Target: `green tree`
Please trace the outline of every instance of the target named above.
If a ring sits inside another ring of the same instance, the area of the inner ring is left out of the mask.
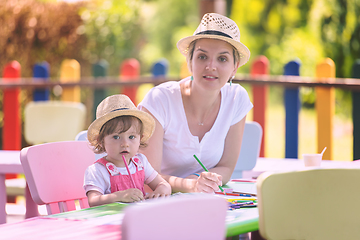
[[[360,51],[360,23],[359,19],[360,11],[360,2],[356,0],[267,0],[234,0],[231,17],[238,23],[242,36],[242,40],[251,50],[252,56],[263,55],[267,56],[270,61],[272,74],[282,74],[284,64],[291,60],[298,58],[302,61],[302,75],[307,76],[314,76],[316,64],[325,57],[329,57],[334,60],[336,66],[337,77],[351,77],[350,75],[352,64],[359,55]]]
[[[139,53],[142,47],[144,35],[142,29],[143,20],[140,14],[140,9],[142,1],[138,0],[122,0],[124,1],[109,0],[103,1],[98,0],[91,1],[79,11],[83,24],[77,30],[78,34],[86,36],[87,42],[80,50],[83,58],[90,63],[94,63],[102,59],[109,61],[109,75],[114,76],[119,75],[119,67],[122,61],[128,58],[139,58]]]
[[[200,19],[198,11],[198,1],[188,0],[153,0],[151,1],[146,1],[143,5],[144,10],[142,15],[145,17],[144,28],[146,32],[147,40],[140,57],[146,68],[150,71],[152,64],[162,58],[166,58],[169,62],[171,75],[179,76],[179,70],[181,65],[185,59],[177,49],[176,44],[178,40],[185,36],[192,35],[195,30]]]
[[[58,73],[58,68],[63,58],[79,58],[77,49],[84,43],[85,39],[80,36],[76,33],[76,29],[82,22],[78,14],[79,7],[84,3],[71,4],[61,3],[46,3],[33,0],[14,0],[10,1],[4,0],[0,0],[0,72],[2,72],[4,66],[12,60],[16,60],[22,65],[22,77],[28,77],[32,76],[32,69],[34,64],[42,61],[46,61],[50,64],[51,75],[53,76]]]

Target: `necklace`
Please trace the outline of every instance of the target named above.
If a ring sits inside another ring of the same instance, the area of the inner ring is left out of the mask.
[[[211,111],[217,103],[218,101],[216,100],[206,113],[204,116],[203,121],[198,121],[198,126],[203,126],[205,121],[206,121],[206,120],[208,116],[211,112]]]

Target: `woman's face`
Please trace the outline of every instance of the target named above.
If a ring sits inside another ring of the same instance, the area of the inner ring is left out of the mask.
[[[193,57],[190,63],[190,67],[193,74],[194,80],[196,83],[203,84],[207,87],[217,89],[223,87],[226,83],[236,72],[238,67],[238,63],[234,64],[233,48],[230,44],[226,42],[221,40],[209,39],[200,39],[196,41],[193,54]]]

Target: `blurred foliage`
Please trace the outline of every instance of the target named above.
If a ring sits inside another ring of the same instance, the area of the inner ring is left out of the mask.
[[[81,8],[79,13],[84,23],[77,28],[77,34],[86,36],[87,40],[86,44],[80,48],[82,58],[90,63],[94,63],[104,59],[109,62],[109,68],[108,75],[113,76],[119,75],[119,68],[122,61],[127,58],[139,58],[139,53],[144,43],[143,25],[144,21],[139,13],[142,1],[138,0],[124,0],[120,1],[112,0],[95,0],[87,2],[86,7]]]
[[[22,65],[22,77],[31,77],[34,64],[38,62],[46,61],[51,65],[51,75],[58,74],[58,69],[63,58],[79,58],[78,50],[86,40],[76,33],[76,29],[83,22],[78,14],[79,7],[84,3],[71,4],[61,3],[46,3],[33,0],[0,0],[0,65],[1,67],[0,72],[2,76],[3,67],[12,60],[16,60]]]
[[[149,74],[153,63],[163,58],[169,60],[169,75],[179,76],[180,68],[186,58],[180,54],[176,47],[177,41],[183,37],[192,35],[200,20],[199,1],[187,0],[91,0],[72,4],[51,0],[0,0],[0,73],[6,63],[12,60],[18,60],[22,67],[22,77],[32,76],[32,68],[35,63],[45,61],[49,63],[52,77],[58,77],[60,64],[64,58],[72,58],[78,60],[81,65],[82,76],[91,76],[91,65],[103,58],[109,63],[108,75],[115,76],[119,74],[119,66],[125,58],[136,58],[141,62],[141,74]],[[281,75],[285,64],[298,57],[302,63],[300,75],[314,77],[316,64],[326,57],[333,59],[336,64],[336,77],[351,77],[351,68],[353,63],[360,55],[360,0],[226,0],[228,15],[239,25],[242,41],[251,51],[250,62],[239,69],[239,73],[249,73],[251,64],[258,55],[264,55],[270,60],[270,74]],[[301,88],[303,99],[311,107],[315,98],[313,89]],[[336,93],[337,98],[346,101],[350,99],[349,92]]]
[[[150,72],[153,63],[165,57],[169,62],[169,74],[172,75],[179,76],[180,66],[185,61],[185,57],[177,50],[176,45],[177,41],[183,37],[192,35],[196,28],[200,20],[198,6],[198,1],[190,0],[149,0],[143,3],[142,14],[145,19],[144,24],[144,29],[146,33],[146,44],[142,50],[140,57],[145,68]]]
[[[59,2],[52,0],[0,0],[0,51],[1,57],[0,61],[1,71],[5,65],[12,60],[16,60],[22,65],[22,77],[31,77],[34,64],[39,62],[46,61],[50,64],[50,76],[58,77],[61,62],[66,58],[75,59],[81,64],[82,77],[91,75],[91,64],[101,59],[106,59],[109,63],[109,75],[119,75],[119,64],[126,58],[132,57],[137,58],[142,44],[143,35],[141,17],[139,16],[140,0],[131,0],[121,1],[109,0],[105,1],[97,0],[73,3]]]
[[[270,60],[270,73],[276,75],[283,75],[283,68],[286,63],[297,58],[302,62],[300,75],[314,77],[316,65],[327,57],[333,59],[336,65],[336,76],[342,78],[351,76],[352,65],[360,55],[360,1],[356,0],[266,0],[234,0],[231,17],[240,27],[242,42],[250,48],[252,56],[251,61],[258,55],[264,55]],[[349,91],[336,90],[336,110],[350,117],[351,111],[351,97]],[[314,106],[315,97],[313,89],[301,88],[304,106]],[[248,72],[249,65],[245,65],[243,71]]]

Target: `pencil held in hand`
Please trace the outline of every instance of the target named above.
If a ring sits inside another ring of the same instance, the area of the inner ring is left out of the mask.
[[[124,154],[122,157],[126,168],[132,183],[134,189],[135,187],[136,189],[136,186],[131,174],[125,157]]]
[[[207,169],[197,157],[195,154],[193,155],[194,157],[197,161],[202,167],[204,170],[204,171],[209,172]],[[220,185],[218,186],[221,191],[226,195],[226,193]]]

